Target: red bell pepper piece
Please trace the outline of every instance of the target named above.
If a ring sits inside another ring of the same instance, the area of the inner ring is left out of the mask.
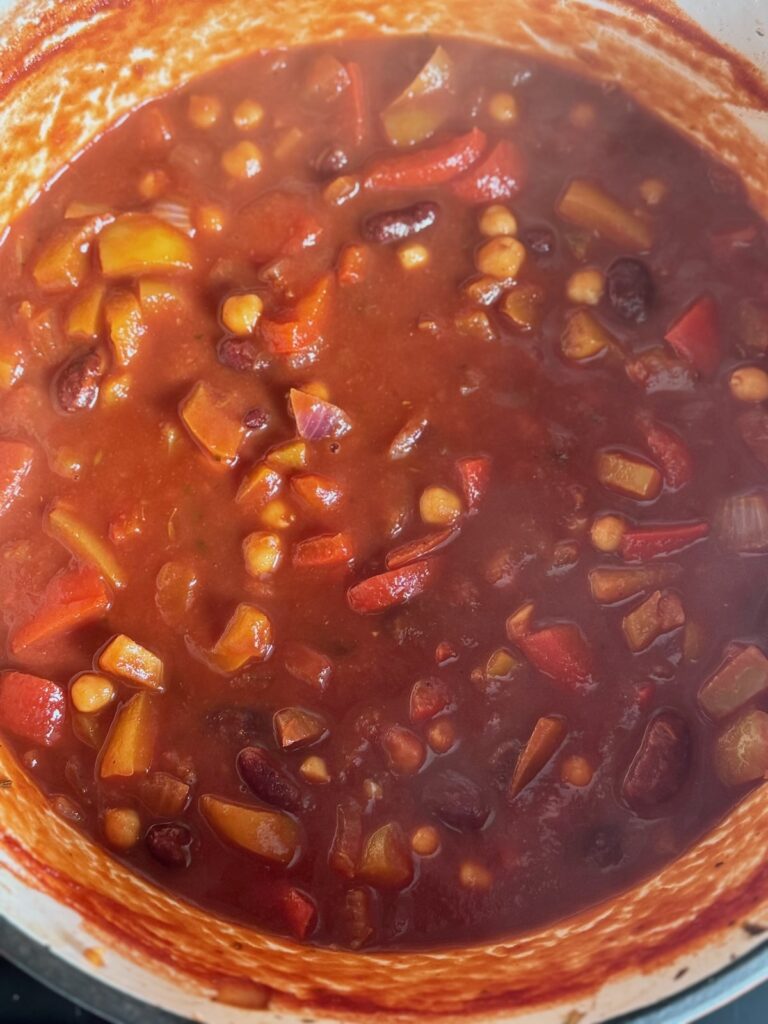
[[[344,286],[358,284],[366,279],[369,268],[369,251],[365,246],[350,244],[344,247],[340,253],[337,268],[337,278],[340,285]]]
[[[312,206],[305,193],[274,190],[260,196],[240,211],[229,240],[235,252],[241,253],[257,263],[265,263],[280,256],[294,255],[317,244],[325,228],[319,218],[320,214]]]
[[[31,468],[34,452],[30,446],[22,442],[8,441],[0,441],[0,516],[8,510],[19,495],[22,483]]]
[[[313,568],[337,566],[347,564],[352,560],[354,552],[352,541],[349,535],[345,533],[339,533],[334,535],[322,535],[306,539],[297,543],[293,553],[293,566],[301,568]]]
[[[666,332],[665,339],[672,347],[677,355],[686,361],[702,374],[707,375],[713,374],[719,365],[721,354],[721,345],[717,306],[713,298],[708,295],[703,295],[696,300],[673,324]]]
[[[307,294],[296,303],[290,319],[283,321],[263,318],[261,322],[261,334],[268,350],[276,354],[293,354],[312,347],[322,342],[329,317],[333,287],[333,274],[325,274]]]
[[[659,555],[664,555],[679,551],[693,543],[707,536],[709,532],[709,524],[705,522],[679,524],[660,524],[655,526],[626,530],[620,543],[619,552],[626,561],[644,561]]]
[[[459,459],[456,464],[460,477],[463,495],[468,514],[472,515],[477,512],[489,486],[490,478],[491,460],[486,455]]]
[[[485,147],[487,136],[480,130],[474,127],[470,132],[435,146],[410,153],[382,159],[373,165],[365,180],[365,187],[374,190],[409,189],[451,181],[472,166],[480,157]]]
[[[317,913],[315,905],[309,896],[299,889],[288,885],[281,894],[279,900],[281,909],[291,933],[298,939],[303,940],[314,930],[317,920]]]
[[[665,483],[671,488],[676,489],[690,483],[693,477],[693,461],[689,448],[680,436],[670,429],[654,421],[648,416],[639,416],[637,422],[640,430],[649,449],[661,467]]]
[[[66,695],[64,689],[54,682],[22,672],[11,671],[0,675],[0,727],[28,741],[45,746],[52,746],[62,738],[66,713]]]
[[[349,62],[346,67],[350,83],[350,92],[352,112],[353,142],[359,146],[364,141],[366,133],[367,109],[365,86],[361,68],[357,62]]]
[[[510,198],[520,190],[525,174],[525,164],[519,149],[514,143],[508,140],[502,140],[496,144],[486,156],[460,177],[451,183],[450,190],[453,194],[467,202],[472,203],[492,202]]]
[[[580,629],[572,623],[561,623],[536,631],[518,636],[515,641],[526,657],[538,671],[550,678],[559,685],[576,692],[584,691],[593,681],[593,660],[592,653]]]
[[[111,598],[108,588],[99,573],[91,567],[75,565],[66,569],[52,578],[46,587],[39,605],[30,618],[13,630],[10,635],[9,646],[12,653],[17,654],[29,647],[40,643],[85,623],[104,616],[111,606]]]
[[[388,553],[385,559],[386,569],[397,569],[439,551],[458,537],[460,531],[455,527],[448,527],[442,530],[434,532],[426,536],[399,546]]]
[[[406,604],[426,590],[436,577],[439,567],[439,559],[425,559],[401,568],[392,570],[367,579],[349,588],[347,594],[349,608],[360,614],[379,613],[391,607]]]

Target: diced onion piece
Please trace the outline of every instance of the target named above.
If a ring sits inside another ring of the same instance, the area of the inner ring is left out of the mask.
[[[92,224],[85,227],[81,224],[68,223],[61,226],[49,239],[38,256],[33,269],[33,276],[38,287],[44,291],[56,291],[79,287],[88,275],[90,266],[89,252],[90,240],[94,233]]]
[[[673,592],[657,590],[623,618],[622,629],[629,648],[635,653],[643,650],[659,637],[683,625],[685,621],[685,613],[679,596]]]
[[[390,822],[377,829],[366,841],[360,863],[359,878],[378,889],[401,889],[409,885],[413,877],[413,864],[410,845],[401,827],[396,823]]]
[[[105,290],[105,284],[98,282],[79,292],[67,315],[66,328],[67,336],[71,338],[96,338],[99,332],[102,306]]]
[[[263,661],[268,659],[273,650],[273,636],[271,622],[264,612],[252,605],[242,602],[236,608],[212,652],[215,663],[225,672],[234,672],[242,668],[251,661]]]
[[[438,45],[428,61],[401,94],[385,108],[381,116],[385,132],[392,145],[399,146],[412,146],[430,137],[442,124],[450,111],[450,102],[455,81],[456,71],[454,61],[442,46]]]
[[[144,773],[150,768],[159,727],[159,714],[156,697],[147,691],[140,691],[118,710],[101,755],[99,774],[101,778],[126,777]]]
[[[725,785],[739,786],[768,777],[768,714],[761,710],[752,710],[739,717],[718,737],[715,747],[715,765],[718,776]]]
[[[638,500],[652,500],[660,493],[662,482],[661,475],[657,468],[644,460],[620,451],[601,451],[597,459],[597,476],[600,483],[607,488]]]
[[[342,437],[351,430],[352,424],[346,414],[335,405],[293,387],[290,392],[290,403],[296,422],[297,431],[304,440],[317,440],[329,437]]]
[[[143,274],[184,272],[193,269],[196,259],[194,246],[186,235],[157,217],[141,213],[125,213],[104,228],[99,237],[99,251],[102,269],[106,276],[112,278],[138,276]]]
[[[127,290],[119,290],[108,296],[105,303],[105,316],[109,330],[109,334],[116,362],[121,367],[127,367],[139,351],[141,339],[145,335],[147,328],[142,315],[142,309],[135,295]]]
[[[512,799],[519,794],[543,769],[561,744],[566,734],[566,724],[563,718],[552,716],[546,716],[538,719],[529,739],[519,757],[507,793]]]
[[[274,724],[275,732],[279,745],[285,750],[292,750],[305,747],[319,742],[327,736],[328,726],[323,716],[316,712],[297,707],[289,707],[276,712],[274,716]]]
[[[69,550],[76,557],[96,566],[109,581],[117,588],[123,587],[126,581],[123,571],[110,547],[89,527],[84,524],[69,507],[59,501],[51,507],[47,515],[46,522],[48,532]]]
[[[182,421],[194,440],[214,458],[228,464],[232,464],[237,460],[238,451],[244,435],[244,428],[241,416],[234,410],[229,396],[205,381],[199,381],[182,402],[179,409]]]
[[[99,668],[103,671],[127,680],[135,684],[155,690],[162,691],[163,687],[164,668],[162,660],[156,655],[123,633],[113,638],[99,656]]]
[[[557,212],[564,219],[580,227],[593,231],[607,239],[635,251],[649,250],[653,237],[648,221],[624,207],[595,183],[577,178],[572,180],[557,204]]]
[[[577,309],[568,317],[564,332],[561,339],[561,346],[563,354],[567,359],[575,361],[582,361],[593,358],[609,350],[618,350],[618,344],[611,334],[607,331],[592,313],[585,309]]]
[[[718,521],[718,531],[721,542],[732,551],[747,553],[755,553],[768,551],[768,494],[762,490],[750,493],[731,496],[723,502]]]
[[[286,866],[292,863],[301,852],[301,829],[297,822],[287,814],[279,811],[241,805],[206,793],[200,799],[201,811],[211,826],[222,838],[268,862]]]
[[[189,800],[190,786],[167,772],[157,771],[151,773],[141,781],[139,791],[140,799],[155,817],[166,818],[174,818],[183,813]]]
[[[154,203],[150,210],[151,214],[172,227],[188,236],[193,237],[195,233],[195,228],[192,222],[190,208],[188,204],[169,198],[165,198]]]
[[[756,696],[768,690],[768,658],[755,644],[736,649],[730,653],[716,671],[703,685],[698,696],[699,702],[709,716],[716,719],[724,718]]]

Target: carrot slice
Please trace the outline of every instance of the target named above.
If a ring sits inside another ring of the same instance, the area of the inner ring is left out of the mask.
[[[308,293],[297,302],[290,317],[284,321],[262,318],[260,326],[261,334],[267,349],[273,353],[283,355],[297,353],[321,343],[328,321],[333,290],[333,275],[329,273],[323,276]]]
[[[435,146],[399,156],[382,159],[373,165],[365,181],[365,187],[376,191],[418,188],[425,185],[433,185],[450,181],[469,169],[480,157],[485,147],[487,136],[480,130],[474,127],[470,132]]]
[[[561,744],[567,731],[564,719],[552,716],[539,718],[525,747],[519,757],[508,790],[508,794],[512,799],[539,774]]]
[[[492,150],[472,168],[451,183],[450,190],[453,194],[469,203],[493,202],[510,198],[519,192],[525,177],[525,165],[521,152],[515,144],[508,140],[500,140]]]
[[[0,515],[4,514],[9,509],[20,493],[22,483],[31,468],[34,453],[32,448],[25,443],[12,441],[0,441]]]
[[[52,746],[62,738],[66,712],[66,694],[62,687],[49,680],[21,672],[5,672],[0,677],[0,727],[28,741],[45,746]]]
[[[111,596],[100,574],[93,567],[73,565],[51,579],[44,591],[39,605],[30,618],[12,631],[9,643],[11,652],[16,654],[95,619],[103,617],[110,608]]]
[[[719,364],[721,353],[721,342],[717,306],[714,299],[709,295],[702,295],[672,325],[665,335],[665,339],[674,350],[676,355],[683,359],[705,376],[713,375]]]
[[[401,568],[389,571],[365,580],[351,587],[347,592],[348,603],[351,609],[360,614],[378,613],[391,607],[401,605],[409,602],[422,593],[433,583],[439,569],[439,559],[425,559]]]

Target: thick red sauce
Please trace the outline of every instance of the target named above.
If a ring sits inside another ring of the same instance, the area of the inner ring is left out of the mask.
[[[140,111],[89,148],[14,226],[2,250],[3,319],[0,328],[0,586],[4,623],[0,726],[57,811],[158,884],[225,915],[319,944],[371,948],[461,943],[551,922],[626,887],[681,852],[768,771],[768,660],[764,657],[768,439],[768,255],[764,228],[735,178],[615,90],[572,77],[550,65],[474,44],[416,39],[358,43],[256,56]],[[397,97],[429,59],[431,92]]]

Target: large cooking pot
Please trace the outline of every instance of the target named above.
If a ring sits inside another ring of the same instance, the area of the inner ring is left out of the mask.
[[[630,891],[555,925],[493,944],[433,952],[362,954],[307,948],[233,924],[179,901],[129,872],[54,814],[0,741],[0,774],[14,784],[0,791],[0,909],[19,935],[49,947],[62,960],[156,1007],[211,1024],[250,1019],[289,1024],[312,1020],[523,1020],[528,1024],[593,1024],[669,997],[743,958],[731,975],[731,989],[768,977],[768,951],[756,952],[768,927],[768,786],[751,793],[719,827],[667,868]],[[485,0],[290,0],[28,0],[6,10],[0,26],[0,136],[4,142],[0,191],[0,231],[88,141],[137,105],[252,50],[346,35],[428,31],[467,35],[532,51],[544,50],[568,66],[622,84],[650,107],[741,170],[762,214],[768,214],[768,85],[746,58],[768,70],[768,28],[763,0],[685,0],[696,26],[668,0]],[[639,1015],[635,1020],[692,1020],[695,1002],[681,1005],[671,1016]]]

